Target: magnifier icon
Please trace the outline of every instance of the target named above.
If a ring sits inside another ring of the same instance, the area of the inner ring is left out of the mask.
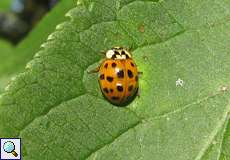
[[[13,154],[16,158],[18,155],[15,150],[15,146],[13,142],[9,141],[8,141],[4,143],[3,148],[5,152]]]

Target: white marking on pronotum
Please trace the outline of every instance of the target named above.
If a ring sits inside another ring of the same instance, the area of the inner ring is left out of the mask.
[[[106,56],[108,59],[113,58],[111,57],[115,54],[113,50],[109,50],[106,52]]]
[[[176,86],[181,86],[181,88],[184,84],[184,81],[183,80],[179,78],[176,82]]]

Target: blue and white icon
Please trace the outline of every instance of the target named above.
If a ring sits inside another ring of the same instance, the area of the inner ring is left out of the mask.
[[[12,141],[8,141],[4,143],[3,147],[4,151],[8,153],[12,153],[16,158],[18,155],[15,151],[15,146],[13,142]]]
[[[0,160],[20,160],[21,158],[21,139],[16,138],[8,139],[10,138],[5,139],[7,138],[1,138],[1,151]]]

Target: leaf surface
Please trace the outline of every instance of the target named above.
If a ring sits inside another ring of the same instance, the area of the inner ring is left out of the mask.
[[[189,1],[175,0],[154,1],[110,0],[78,1],[79,5],[68,13],[70,20],[58,25],[57,29],[42,46],[43,48],[37,53],[35,57],[27,66],[27,70],[15,79],[1,98],[0,105],[0,136],[18,136],[23,138],[23,151],[24,159],[144,159],[173,159],[180,160],[220,159],[229,159],[229,131],[229,119],[230,105],[229,101],[230,59],[229,53],[230,49],[230,25],[229,12],[230,4],[228,0]],[[133,56],[138,66],[138,69],[144,73],[140,80],[141,97],[134,100],[131,104],[124,108],[115,107],[106,101],[101,94],[97,80],[97,75],[88,75],[87,71],[97,66],[101,58],[99,52],[118,45],[133,49]],[[182,85],[176,85],[177,80],[183,81]]]

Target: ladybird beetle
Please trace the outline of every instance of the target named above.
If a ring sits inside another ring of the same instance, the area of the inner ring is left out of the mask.
[[[138,72],[137,67],[129,51],[121,47],[115,47],[111,49],[104,53],[106,57],[95,70],[91,71],[94,72],[99,72],[98,79],[101,91],[103,95],[109,102],[118,106],[122,106],[127,104],[128,103],[138,94],[139,88],[138,82],[139,74],[142,72]]]

